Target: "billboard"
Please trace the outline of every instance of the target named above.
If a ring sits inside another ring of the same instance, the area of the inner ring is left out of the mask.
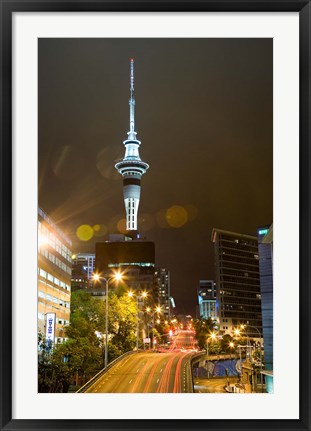
[[[46,339],[47,343],[52,344],[50,343],[54,344],[55,334],[55,328],[56,314],[54,313],[47,313],[46,316]]]

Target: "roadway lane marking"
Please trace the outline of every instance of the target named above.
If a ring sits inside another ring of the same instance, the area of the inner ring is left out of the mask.
[[[163,371],[163,367],[160,371],[161,373]]]
[[[159,377],[157,380],[157,384],[159,381]]]
[[[139,372],[139,368],[136,372],[137,374]]]
[[[131,383],[133,379],[132,378],[129,382],[129,385]]]

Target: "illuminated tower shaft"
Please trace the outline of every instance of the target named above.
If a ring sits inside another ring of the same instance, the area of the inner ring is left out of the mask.
[[[141,142],[136,137],[137,133],[135,130],[135,110],[134,87],[134,60],[131,58],[130,65],[130,98],[129,102],[130,110],[130,128],[128,134],[128,139],[123,142],[125,149],[125,157],[114,166],[123,177],[123,191],[126,214],[126,230],[137,230],[138,206],[139,208],[141,185],[141,177],[150,166],[141,159],[139,155],[139,149]]]

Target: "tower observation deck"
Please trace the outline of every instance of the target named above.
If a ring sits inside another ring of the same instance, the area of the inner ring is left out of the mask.
[[[135,110],[134,87],[134,60],[130,59],[130,98],[129,102],[130,110],[130,125],[129,132],[127,132],[128,138],[123,143],[125,147],[125,157],[119,161],[114,165],[123,178],[123,190],[124,202],[126,213],[126,231],[137,231],[137,227],[138,209],[140,200],[141,184],[141,177],[149,167],[149,165],[140,159],[139,150],[141,143],[136,137],[137,133],[135,130]]]

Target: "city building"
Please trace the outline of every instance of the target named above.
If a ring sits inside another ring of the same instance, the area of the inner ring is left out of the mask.
[[[73,255],[72,256],[72,270],[71,285],[72,291],[89,288],[92,284],[92,279],[95,267],[95,253],[78,253]]]
[[[264,344],[265,376],[267,392],[273,392],[273,225],[259,228],[257,232],[258,236],[259,262],[260,283],[262,307],[262,327]]]
[[[171,307],[170,284],[170,273],[167,269],[163,268],[156,268],[154,274],[157,284],[157,300],[163,311],[163,318],[167,320],[171,318]]]
[[[235,328],[242,324],[247,325],[247,334],[249,337],[259,339],[262,332],[261,299],[259,268],[258,242],[257,237],[213,228],[211,240],[214,244],[215,270],[216,292],[216,307],[217,317],[222,324],[227,323]],[[228,322],[223,321],[228,318]]]
[[[198,294],[199,312],[200,318],[208,319],[210,318],[215,321],[217,320],[216,309],[216,288],[214,280],[200,280],[199,283]]]
[[[129,240],[127,236],[121,235],[113,235],[109,236],[110,241],[96,243],[96,257],[95,272],[110,277],[115,271],[119,271],[124,275],[123,280],[128,289],[138,292],[143,291],[147,291],[149,295],[155,298],[157,293],[156,288],[156,283],[154,275],[155,271],[155,247],[154,242],[142,240]]]
[[[56,344],[61,343],[65,340],[64,327],[69,324],[70,318],[71,273],[72,267],[71,259],[72,253],[72,243],[43,210],[39,207],[38,212],[38,331],[47,339]]]
[[[222,335],[232,335],[234,332],[234,326],[232,323],[232,319],[228,318],[229,317],[224,318],[220,317],[218,321],[218,318],[217,320],[219,331],[219,333]]]
[[[149,167],[149,165],[140,159],[139,148],[141,143],[137,138],[137,133],[135,130],[135,110],[134,87],[134,60],[131,58],[130,65],[130,98],[129,102],[130,110],[130,126],[127,139],[123,143],[125,147],[125,154],[124,158],[116,163],[115,167],[122,176],[123,178],[123,190],[124,202],[126,213],[126,231],[132,231],[134,238],[137,233],[137,227],[138,209],[140,200],[141,184],[141,177]]]

